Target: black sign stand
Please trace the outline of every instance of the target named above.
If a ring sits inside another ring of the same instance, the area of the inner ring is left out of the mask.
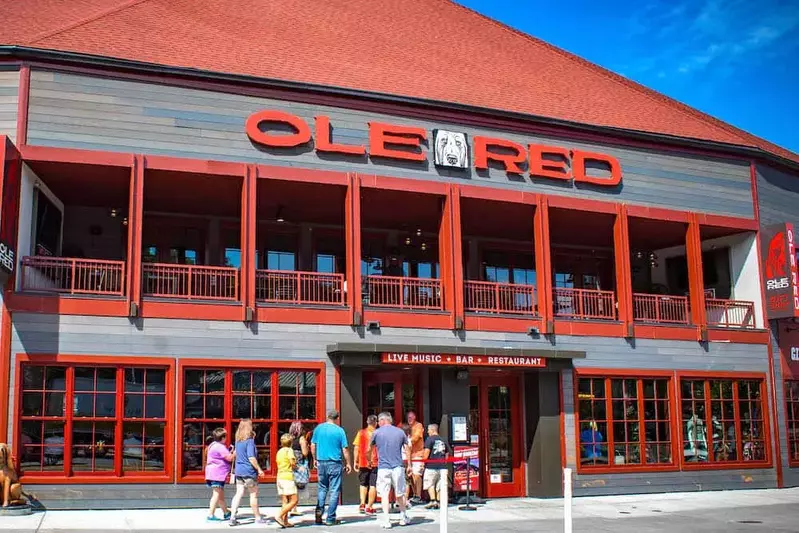
[[[471,505],[472,500],[471,495],[471,459],[470,455],[467,459],[467,476],[466,493],[465,500],[461,498],[461,502],[465,502],[465,505],[460,506],[458,510],[465,511],[474,511],[478,509]]]

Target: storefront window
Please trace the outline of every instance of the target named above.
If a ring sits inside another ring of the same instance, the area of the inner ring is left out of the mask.
[[[792,465],[799,465],[799,380],[785,382],[786,415],[787,423],[787,433],[789,457],[789,463]]]
[[[26,363],[22,365],[21,409],[19,425],[21,431],[20,466],[24,474],[44,473],[71,476],[90,474],[120,475],[135,472],[165,473],[164,458],[167,445],[166,367],[92,366],[81,364],[42,365]]]
[[[266,472],[272,470],[272,462],[278,447],[280,434],[287,432],[292,422],[301,420],[306,431],[312,431],[319,419],[322,410],[319,406],[320,398],[318,391],[319,372],[263,369],[208,369],[186,368],[183,372],[183,399],[182,420],[183,434],[181,447],[182,475],[202,474],[202,455],[205,439],[216,427],[226,428],[231,443],[240,419],[252,418],[259,461]]]
[[[681,384],[681,422],[683,437],[683,455],[686,463],[706,463],[763,462],[767,461],[762,400],[763,380],[710,380],[682,379]]]
[[[587,377],[578,379],[578,411],[580,463],[582,467],[602,466],[616,468],[631,466],[673,464],[671,444],[669,397],[669,380],[665,378],[621,378]]]

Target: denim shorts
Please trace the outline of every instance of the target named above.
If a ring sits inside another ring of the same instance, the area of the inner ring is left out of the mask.
[[[209,488],[224,488],[225,486],[225,481],[206,480],[206,486]]]

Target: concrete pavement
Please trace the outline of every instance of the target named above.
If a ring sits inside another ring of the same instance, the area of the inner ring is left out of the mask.
[[[663,532],[668,531],[705,532],[799,532],[799,488],[795,489],[738,491],[577,498],[573,501],[574,532]],[[225,522],[207,523],[203,509],[177,509],[171,510],[80,511],[57,511],[41,512],[25,517],[0,517],[0,529],[34,533],[80,531],[162,531],[166,532],[208,530],[241,531],[278,528],[275,524],[260,526],[246,522],[233,530]],[[473,513],[451,508],[449,513],[450,531],[460,533],[476,533],[489,530],[493,533],[518,532],[562,532],[563,501],[559,499],[534,499],[493,500]],[[305,517],[293,520],[298,525],[320,533],[340,530],[344,533],[374,532],[378,530],[378,520],[359,515],[355,506],[341,506],[339,514],[343,524],[334,528],[313,525],[313,510],[304,507]],[[439,532],[439,513],[414,507],[409,513],[412,523],[399,531],[430,533]],[[276,507],[263,507],[268,516],[274,515]],[[244,509],[240,514],[248,515],[250,510]]]

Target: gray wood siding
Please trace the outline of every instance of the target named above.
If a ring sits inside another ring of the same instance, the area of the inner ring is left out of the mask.
[[[775,224],[788,222],[792,223],[795,227],[799,227],[799,173],[789,174],[758,163],[757,168],[757,177],[758,197],[761,225],[765,226]]]
[[[134,324],[125,318],[16,313],[13,318],[12,357],[12,373],[16,368],[16,358],[18,353],[46,353],[135,356],[159,356],[172,359],[191,358],[298,361],[323,361],[327,363],[326,384],[327,406],[335,405],[335,375],[326,353],[326,345],[338,342],[417,344],[433,344],[450,346],[519,347],[586,351],[586,358],[574,360],[577,367],[640,369],[644,374],[647,369],[745,371],[768,373],[767,350],[763,345],[711,343],[706,351],[696,342],[638,340],[633,344],[617,338],[557,336],[554,344],[544,338],[534,339],[525,334],[492,332],[466,332],[463,339],[443,331],[384,327],[378,335],[367,332],[364,337],[345,326],[278,324],[260,324],[254,331],[239,323],[184,320],[146,319]],[[666,491],[769,487],[776,486],[775,469],[642,474],[582,475],[576,476],[575,491],[578,495]],[[567,465],[575,468],[577,455],[572,377],[569,370],[563,373]],[[181,487],[167,486],[155,488],[176,505],[198,505],[192,495],[182,504],[179,497],[169,495],[181,492]],[[76,506],[78,500],[65,497],[54,487],[49,489],[53,500],[64,500],[57,505]],[[9,400],[10,421],[15,419],[16,393]],[[12,426],[8,436],[10,442],[15,431]]]
[[[683,153],[659,153],[654,151],[525,135],[330,107],[119,80],[40,71],[32,72],[29,128],[29,144],[178,156],[203,159],[253,162],[318,169],[328,169],[507,188],[735,216],[754,217],[748,164],[739,162],[700,157]],[[429,130],[440,128],[466,132],[470,140],[476,135],[500,137],[522,143],[540,143],[607,153],[619,158],[624,176],[622,186],[612,189],[588,186],[575,188],[553,180],[508,177],[503,171],[492,168],[484,174],[437,169],[430,163],[406,163],[334,156],[319,157],[309,146],[290,150],[257,150],[244,134],[244,121],[251,113],[265,109],[279,109],[298,115],[313,125],[313,115],[330,115],[334,142],[366,144],[367,122],[373,121],[422,126]]]
[[[761,345],[710,343],[707,352],[696,342],[641,340],[636,340],[634,349],[624,339],[604,338],[592,338],[586,359],[575,359],[575,368],[630,369],[640,369],[644,375],[647,370],[684,370],[762,372],[768,378],[767,346]],[[739,488],[776,488],[776,468],[766,469],[757,469],[630,473],[608,474],[575,474],[574,485],[574,494],[578,496],[632,493],[643,493],[730,489]],[[561,380],[563,388],[567,466],[576,470],[577,460],[576,421],[574,399],[574,377],[571,371],[563,371]],[[770,408],[770,403],[764,398],[764,406]]]
[[[783,483],[785,487],[795,487],[799,486],[799,468],[791,468],[789,465],[789,451],[787,433],[787,418],[785,398],[785,390],[782,371],[780,351],[778,337],[778,323],[772,320],[770,329],[772,344],[772,348],[775,359],[775,382],[778,384],[776,388],[778,435],[778,444],[781,450],[781,455],[783,470]]]
[[[14,142],[16,139],[19,82],[20,76],[18,71],[0,71],[0,135],[6,135]]]

